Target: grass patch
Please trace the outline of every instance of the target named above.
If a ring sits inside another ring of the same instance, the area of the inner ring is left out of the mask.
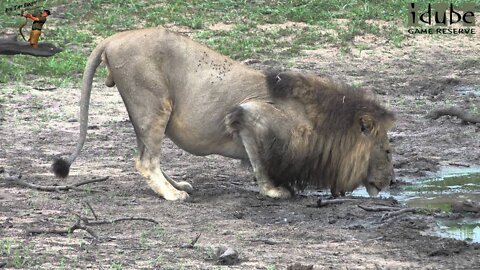
[[[28,266],[33,265],[32,256],[32,251],[33,245],[29,244],[21,243],[15,240],[10,239],[6,239],[0,240],[0,255],[6,258],[7,267],[24,268]]]
[[[65,84],[75,84],[79,81],[87,57],[96,44],[96,40],[124,30],[156,26],[163,26],[167,27],[180,26],[190,29],[195,39],[235,59],[258,58],[266,58],[281,59],[296,56],[304,50],[315,49],[327,44],[341,47],[343,51],[348,52],[355,37],[359,35],[370,34],[384,37],[396,46],[400,46],[406,35],[398,30],[398,25],[406,25],[407,0],[388,2],[377,0],[368,1],[362,0],[343,1],[335,0],[247,1],[225,0],[193,1],[113,0],[70,1],[44,0],[45,8],[58,8],[59,12],[49,17],[40,40],[48,41],[59,45],[64,51],[48,59],[25,56],[8,56],[0,58],[0,83],[23,82],[34,76],[50,77]],[[11,12],[3,17],[0,27],[16,32],[19,24],[25,20]],[[301,23],[307,27],[292,26],[285,29],[261,30],[260,25],[283,24],[288,22]],[[210,30],[210,26],[219,23],[233,25],[232,31]],[[0,3],[0,10],[23,3],[19,0],[5,0]],[[381,27],[367,21],[375,21],[390,22],[387,27]],[[426,7],[428,1],[422,0],[416,2],[420,9]],[[28,35],[31,22],[25,28],[24,32]],[[344,23],[337,23],[340,18]],[[462,3],[455,0],[454,4]]]

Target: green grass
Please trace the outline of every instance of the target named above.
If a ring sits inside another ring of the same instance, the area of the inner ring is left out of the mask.
[[[42,35],[41,39],[59,45],[64,51],[50,58],[34,58],[30,56],[0,56],[0,83],[11,83],[24,82],[33,76],[48,78],[52,84],[69,85],[79,83],[87,57],[96,44],[96,40],[124,30],[156,26],[180,26],[191,32],[194,39],[237,60],[249,58],[284,60],[301,55],[303,50],[316,49],[326,45],[339,46],[343,52],[349,52],[352,47],[362,49],[362,45],[353,43],[354,38],[359,35],[370,34],[386,38],[395,46],[401,46],[406,36],[398,27],[406,24],[407,0],[394,1],[366,0],[341,1],[337,0],[298,0],[284,1],[276,0],[266,1],[236,0],[182,1],[178,0],[168,1],[99,0],[79,1],[44,0],[45,8],[61,7],[64,11],[49,18]],[[14,11],[3,16],[0,27],[16,32],[19,24],[25,19],[14,14],[19,11]],[[294,22],[304,25],[288,28],[272,27],[267,31],[261,26]],[[0,10],[25,2],[20,0],[5,0],[0,3]],[[212,30],[209,27],[218,23],[232,25],[232,31]],[[381,27],[367,20],[390,22],[387,27]],[[429,0],[416,1],[420,8],[424,8]],[[30,24],[23,31],[28,35]],[[105,76],[105,72],[102,68],[99,76]],[[455,5],[463,1],[454,0]],[[475,0],[478,6],[480,6],[480,0]],[[337,19],[346,19],[342,23]]]
[[[0,257],[6,258],[7,267],[24,268],[32,264],[32,251],[33,245],[19,242],[15,240],[10,239],[6,239],[0,240]]]

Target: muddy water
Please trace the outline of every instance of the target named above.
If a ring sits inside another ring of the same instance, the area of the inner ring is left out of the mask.
[[[452,204],[470,200],[476,202],[480,202],[480,167],[475,168],[444,168],[437,175],[427,178],[414,180],[410,178],[411,185],[405,186],[402,190],[393,192],[381,192],[381,196],[392,197],[409,206],[414,207],[433,209],[439,209],[445,212],[452,212]],[[434,233],[440,236],[453,238],[470,242],[480,243],[480,219],[466,218],[452,220],[438,220],[438,230]],[[368,196],[365,190],[354,191],[352,195],[361,196]]]

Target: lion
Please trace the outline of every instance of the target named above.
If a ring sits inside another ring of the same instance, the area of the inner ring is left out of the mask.
[[[201,156],[215,154],[250,162],[261,194],[273,198],[288,198],[309,185],[322,188],[329,188],[334,196],[343,195],[364,184],[370,196],[375,196],[388,185],[393,177],[391,153],[387,132],[395,123],[395,115],[361,92],[328,78],[294,72],[265,72],[254,70],[185,37],[159,27],[118,33],[102,41],[93,51],[88,59],[84,73],[80,107],[80,134],[75,151],[67,159],[57,158],[51,167],[57,177],[67,177],[71,165],[80,153],[86,138],[90,97],[93,77],[98,66],[103,60],[109,72],[105,84],[110,87],[116,85],[125,105],[136,135],[138,149],[135,165],[152,189],[160,196],[167,200],[186,200],[193,191],[192,185],[185,181],[178,182],[169,177],[160,166],[162,140],[166,136],[182,149],[192,154]]]

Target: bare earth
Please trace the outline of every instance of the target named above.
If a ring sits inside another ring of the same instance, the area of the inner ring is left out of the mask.
[[[89,185],[86,191],[45,192],[10,185],[2,179],[0,186],[0,264],[7,262],[5,268],[50,269],[284,269],[293,264],[313,265],[315,269],[474,269],[480,267],[480,245],[432,236],[437,213],[409,213],[381,221],[382,212],[367,212],[357,206],[397,205],[392,199],[366,199],[320,208],[316,207],[318,199],[327,197],[329,193],[308,190],[290,200],[278,201],[259,196],[252,174],[237,161],[217,156],[197,157],[180,150],[169,139],[164,142],[164,169],[174,178],[189,181],[195,188],[191,202],[169,202],[158,198],[134,168],[135,136],[122,102],[115,88],[106,88],[101,77],[94,85],[90,115],[90,129],[82,154],[73,165],[70,177],[65,180],[55,179],[48,170],[54,155],[68,154],[73,150],[78,136],[77,107],[80,89],[34,90],[40,82],[25,86],[26,90],[20,91],[12,85],[0,85],[0,167],[10,174],[21,173],[24,181],[44,185],[66,185],[109,175],[108,181]],[[391,133],[397,179],[409,179],[430,174],[451,163],[480,166],[480,125],[463,125],[457,118],[449,117],[431,120],[424,117],[431,109],[454,105],[478,114],[480,105],[480,40],[477,35],[469,39],[461,36],[429,38],[418,36],[406,42],[404,48],[396,48],[387,41],[363,36],[354,41],[367,44],[367,49],[346,55],[334,47],[311,51],[293,60],[295,69],[336,77],[369,89],[398,114],[398,123]],[[66,229],[75,223],[78,215],[95,220],[85,203],[90,203],[99,220],[133,217],[153,218],[159,225],[144,221],[127,221],[90,227],[100,238],[95,240],[87,231],[79,230],[67,235],[45,234],[28,236],[27,229]],[[239,261],[231,266],[219,265],[215,249],[222,246],[238,250]],[[258,69],[280,64],[266,62],[252,65]],[[187,247],[200,233],[200,237],[192,248]]]

